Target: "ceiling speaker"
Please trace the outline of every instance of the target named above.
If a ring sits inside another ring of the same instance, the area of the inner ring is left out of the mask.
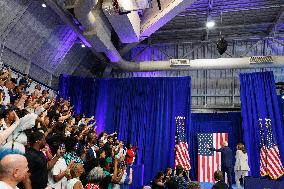
[[[228,45],[228,43],[224,38],[223,36],[221,39],[217,41],[217,49],[220,55],[224,54],[226,52]]]

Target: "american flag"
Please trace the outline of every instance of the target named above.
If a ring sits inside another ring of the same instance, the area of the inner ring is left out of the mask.
[[[176,120],[176,136],[175,155],[175,168],[177,165],[181,165],[185,171],[189,171],[191,168],[190,163],[189,152],[188,147],[187,140],[185,132],[184,122],[185,118],[183,117],[177,117]]]
[[[220,152],[212,151],[207,148],[208,146],[211,148],[219,149],[221,148],[224,141],[228,141],[228,133],[199,133],[198,135],[197,133],[198,141],[198,181],[201,182],[214,182],[214,173],[216,170],[220,170],[221,166],[221,156]]]
[[[260,153],[260,172],[261,176],[264,176],[269,175],[272,179],[276,179],[283,175],[284,173],[284,169],[282,165],[278,147],[274,142],[273,134],[271,124],[271,120],[269,119],[265,119],[266,123],[265,122],[266,130],[266,138],[264,135],[264,128],[261,122],[262,120],[263,119],[259,119],[260,131],[260,148],[261,146]]]

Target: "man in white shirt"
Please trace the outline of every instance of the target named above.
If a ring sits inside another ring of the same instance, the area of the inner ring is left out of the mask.
[[[27,159],[23,155],[15,154],[11,154],[4,156],[4,157],[0,162],[0,188],[3,189],[18,189],[17,184],[21,182],[26,176],[29,170],[28,165]]]

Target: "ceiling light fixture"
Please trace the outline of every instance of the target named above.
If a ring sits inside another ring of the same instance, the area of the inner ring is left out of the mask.
[[[207,20],[206,27],[209,28],[213,28],[215,26],[215,22],[212,20],[208,21]]]
[[[45,8],[47,7],[45,3],[42,3],[42,7]]]
[[[87,47],[83,44],[81,44],[81,47],[83,48]]]

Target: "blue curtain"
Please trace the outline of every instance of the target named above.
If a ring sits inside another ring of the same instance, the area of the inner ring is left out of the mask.
[[[97,83],[95,83],[93,78],[81,77],[75,77],[67,75],[60,75],[59,86],[59,95],[66,99],[70,98],[70,100],[74,106],[74,109],[76,114],[83,113],[87,116],[90,116],[95,114],[96,99],[97,99],[98,91]]]
[[[259,127],[258,118],[270,118],[271,120],[274,137],[279,147],[280,153],[282,160],[282,165],[284,162],[284,142],[283,137],[284,132],[279,111],[279,107],[276,92],[275,82],[273,72],[261,72],[259,73],[252,73],[240,74],[241,100],[241,104],[243,120],[244,139],[248,153],[249,158],[249,162],[251,169],[251,175],[256,177],[260,177],[260,150],[259,146],[260,140],[259,131]]]
[[[73,77],[62,76],[60,83],[60,94],[65,98],[71,95],[71,101],[76,107],[76,111],[86,112],[87,115],[95,113],[99,131],[104,130],[111,132],[115,131],[119,133],[119,138],[128,142],[138,145],[138,156],[137,154],[134,182],[131,188],[140,188],[144,179],[144,183],[149,183],[157,172],[164,169],[168,166],[173,166],[174,159],[175,119],[176,116],[186,116],[186,127],[190,122],[190,103],[191,97],[190,93],[191,77],[154,78],[136,78],[114,79],[98,79],[94,81],[88,78]],[[86,100],[93,105],[85,103]]]
[[[191,125],[189,129],[189,134],[190,132],[189,138],[190,142],[189,143],[191,163],[192,168],[190,174],[192,179],[197,180],[198,174],[198,159],[197,161],[198,153],[198,148],[197,133],[228,133],[228,140],[229,146],[235,154],[237,142],[243,142],[242,129],[242,118],[240,112],[233,112],[231,113],[191,113]]]

